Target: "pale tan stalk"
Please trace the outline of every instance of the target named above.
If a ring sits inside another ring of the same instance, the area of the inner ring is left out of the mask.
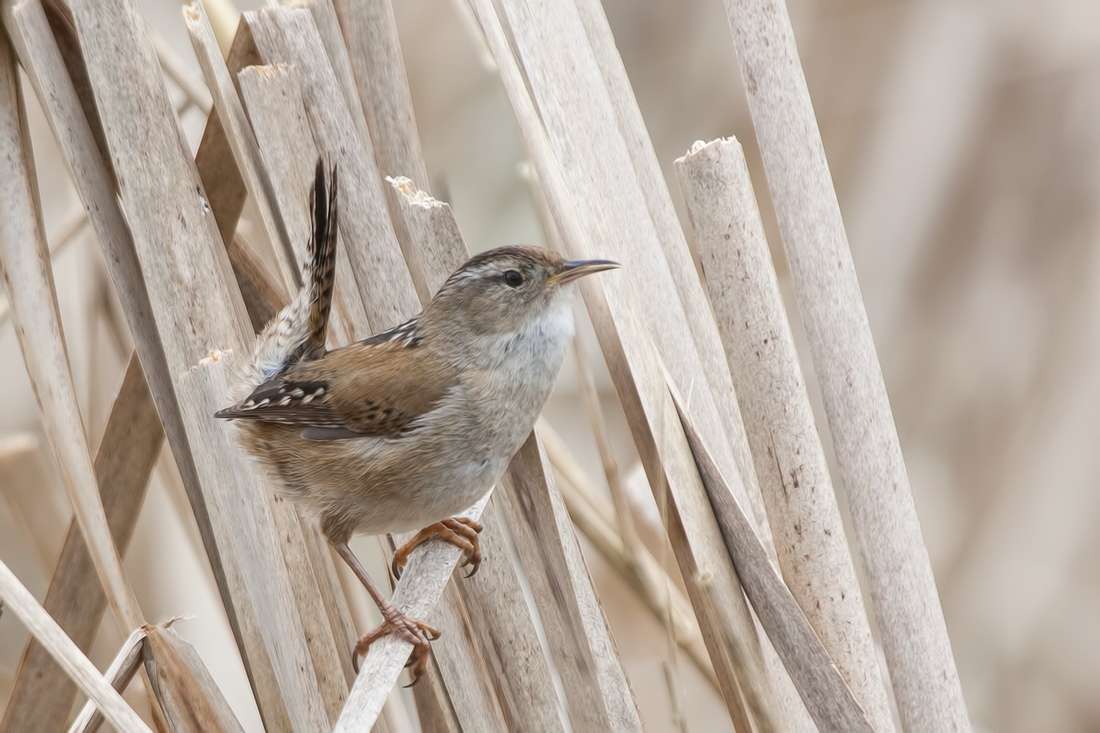
[[[271,180],[273,201],[285,220],[293,254],[291,265],[296,271],[304,256],[310,233],[311,221],[307,198],[302,195],[313,175],[319,152],[311,142],[313,138],[303,105],[298,73],[293,67],[278,65],[246,67],[238,76],[241,91],[260,150],[266,162],[267,177]],[[330,329],[330,343],[334,346],[344,345],[369,334],[369,325],[360,292],[355,286],[345,240],[342,236],[337,251],[337,269]],[[344,172],[341,168],[338,174],[343,189]]]
[[[380,179],[368,146],[362,141],[309,10],[270,7],[244,15],[264,62],[268,64],[293,64],[300,78],[302,96],[310,126],[321,145],[321,154],[332,163],[338,163],[340,174],[340,231],[343,247],[347,250],[372,333],[396,325],[420,310],[408,269],[403,260],[390,223]]]
[[[820,383],[841,480],[845,484],[856,542],[859,547],[903,728],[910,730],[969,730],[967,712],[928,555],[923,540],[888,396],[873,342],[840,211],[786,7],[782,0],[726,0],[726,7],[800,311],[807,333],[815,372]]]
[[[587,306],[665,522],[728,708],[735,720],[746,720],[745,707],[730,654],[734,654],[752,673],[742,675],[747,697],[761,701],[759,709],[773,709],[773,681],[784,672],[777,661],[766,664],[762,647],[685,440],[667,390],[659,358],[649,334],[664,327],[650,322],[643,330],[629,285],[616,275],[579,283]],[[475,0],[474,7],[498,64],[532,160],[544,188],[565,250],[570,257],[581,259],[595,255],[576,212],[571,186],[566,182],[493,7],[487,0]],[[702,367],[690,361],[691,349],[684,349],[674,357],[688,370]],[[602,251],[610,239],[600,239],[600,256],[617,256],[614,250]],[[676,297],[674,293],[649,298],[663,304]],[[710,578],[709,590],[702,587],[699,578]],[[620,257],[628,262],[636,262],[626,251]],[[604,234],[599,223],[593,225],[594,231]],[[648,274],[648,261],[645,266],[633,265]],[[721,436],[722,428],[708,423]],[[707,602],[707,593],[719,602]]]
[[[286,224],[280,209],[276,207],[271,181],[262,160],[259,148],[228,68],[222,57],[215,37],[200,0],[196,0],[184,8],[184,16],[194,49],[208,86],[213,94],[213,103],[238,169],[241,173],[248,191],[258,209],[269,239],[277,251],[284,255],[277,258],[285,287],[289,290],[300,287],[301,281]]]
[[[753,608],[787,669],[818,730],[824,733],[873,733],[874,729],[802,612],[787,586],[774,567],[763,545],[752,528],[751,521],[731,492],[693,424],[682,399],[669,381],[701,476],[710,497],[726,543]]]
[[[533,595],[549,648],[565,692],[571,729],[575,731],[642,731],[642,725],[632,691],[625,677],[561,496],[555,486],[549,464],[536,436],[533,432],[511,461],[499,496],[517,552]]]
[[[114,546],[99,493],[67,358],[39,203],[36,175],[14,53],[6,37],[0,39],[0,157],[8,161],[11,167],[0,179],[0,265],[28,375],[35,390],[46,434],[55,453],[77,522],[87,542],[94,565],[120,629],[125,633],[142,624],[141,613]]]
[[[693,147],[676,165],[730,367],[776,543],[779,566],[795,599],[878,731],[892,731],[893,723],[862,598],[823,449],[817,431],[745,160],[739,143],[731,138]]]
[[[167,624],[146,627],[143,661],[165,711],[174,724],[173,733],[243,733],[242,727],[196,650]]]
[[[401,637],[390,633],[373,644],[361,665],[361,671],[352,688],[345,706],[334,728],[334,733],[348,733],[370,729],[380,714],[384,704],[412,651],[412,645]],[[403,614],[432,622],[432,610],[439,600],[461,556],[461,549],[448,543],[427,543],[412,555],[392,598],[394,604]],[[462,515],[476,521],[480,518],[488,501],[487,496]]]
[[[163,39],[159,34],[148,28],[149,37],[161,67],[167,77],[171,79],[183,92],[188,103],[196,107],[204,114],[209,114],[214,106],[210,90],[196,77],[188,66]],[[221,50],[217,52],[221,57]]]
[[[380,174],[385,178],[402,177],[409,179],[418,190],[430,192],[427,170],[424,163],[393,12],[390,0],[334,0],[335,8],[358,94]],[[435,263],[403,219],[401,198],[396,192],[383,186],[395,231],[420,299],[424,303],[435,291],[427,287],[428,273],[435,268]]]
[[[5,608],[17,616],[28,629],[53,656],[66,672],[99,707],[116,728],[124,733],[152,733],[149,729],[102,676],[94,666],[42,607],[4,563],[0,560],[0,598],[5,602]]]
[[[145,627],[134,630],[123,643],[104,676],[115,690],[122,693],[132,680],[141,665],[143,648],[146,637]],[[68,729],[69,733],[93,733],[101,727],[104,719],[94,700],[88,700]],[[36,726],[42,726],[43,720],[39,717],[32,722]]]
[[[564,442],[544,419],[535,427],[551,465],[565,481],[557,484],[574,524],[634,592],[660,624],[664,626],[716,691],[720,692],[717,679],[690,603],[648,549],[642,546],[638,552],[629,552],[618,529],[616,507],[603,496],[590,481]]]
[[[195,466],[194,483],[188,483],[188,470],[183,472],[201,529],[209,522],[204,538],[265,719],[270,726],[321,727],[327,724],[325,709],[294,601],[290,578],[277,542],[286,528],[276,525],[264,488],[243,489],[255,485],[252,467],[245,464],[228,430],[211,419],[211,414],[228,400],[227,379],[210,381],[204,369],[188,371],[203,355],[218,347],[246,351],[251,330],[226,257],[198,176],[169,105],[160,72],[132,3],[125,2],[103,7],[74,3],[73,14],[115,171],[126,184],[120,193],[163,347]],[[125,86],[112,83],[121,75],[129,81]],[[143,141],[141,146],[132,145],[135,135]],[[115,278],[119,290],[129,286]]]
[[[151,473],[163,444],[164,434],[136,354],[132,355],[108,418],[95,460],[95,466],[104,508],[116,546],[124,554],[134,531]],[[92,563],[78,526],[73,522],[70,527],[43,603],[45,609],[81,649],[90,649],[106,606],[106,599],[94,573]],[[40,644],[32,639],[24,650],[17,676],[0,725],[0,730],[12,733],[37,727],[53,730],[61,729],[78,690]]]

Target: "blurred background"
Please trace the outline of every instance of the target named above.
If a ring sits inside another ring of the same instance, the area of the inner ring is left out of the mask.
[[[1100,3],[1090,0],[788,0],[788,4],[849,236],[973,724],[987,731],[1100,731],[1100,559],[1100,385]],[[395,11],[434,195],[451,203],[471,249],[545,241],[522,169],[524,151],[506,98],[464,0],[395,0]],[[604,5],[674,200],[684,212],[671,164],[696,140],[735,135],[745,147],[783,287],[786,269],[721,0],[604,0]],[[29,85],[25,85],[46,222],[69,353],[93,450],[130,351],[130,337],[74,189]],[[155,474],[125,565],[148,618],[192,615],[176,629],[194,643],[249,730],[261,729],[185,496],[167,452]],[[0,310],[0,556],[41,599],[72,513],[45,439],[5,303]],[[721,700],[615,574],[586,543],[589,564],[649,731],[730,731]],[[575,373],[568,365],[546,415],[597,482],[603,475],[578,396]],[[659,523],[593,338],[588,352],[616,438],[615,447],[642,525]],[[149,24],[196,78],[200,78],[176,2],[141,0]],[[6,699],[27,634],[11,615],[0,618],[0,709]],[[191,146],[197,147],[206,116],[170,81]],[[112,658],[122,638],[108,620],[92,658],[102,669]],[[358,552],[380,558],[375,539],[359,539]],[[245,233],[260,241],[262,226]]]

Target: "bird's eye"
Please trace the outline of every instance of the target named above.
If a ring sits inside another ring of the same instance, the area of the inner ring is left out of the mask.
[[[505,283],[512,287],[518,287],[523,283],[524,279],[522,274],[515,270],[508,270],[504,272],[503,276]]]

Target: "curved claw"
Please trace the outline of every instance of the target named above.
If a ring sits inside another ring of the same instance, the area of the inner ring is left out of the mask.
[[[482,560],[478,534],[484,529],[480,523],[466,518],[449,518],[431,525],[418,532],[414,537],[395,551],[391,564],[391,570],[396,579],[400,579],[403,569],[414,549],[428,540],[435,538],[448,542],[462,549],[464,554],[463,567],[472,565],[470,572],[464,577],[469,577],[476,573]]]
[[[391,633],[399,634],[414,647],[406,667],[413,666],[413,679],[411,684],[415,684],[426,669],[427,656],[430,651],[430,642],[437,640],[442,635],[440,631],[422,621],[397,613],[393,618],[388,617],[377,627],[362,637],[353,648],[352,665],[357,676],[360,671],[358,658],[365,656],[371,645],[380,638]]]

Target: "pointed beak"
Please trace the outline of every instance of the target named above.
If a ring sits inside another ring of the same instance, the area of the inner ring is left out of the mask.
[[[567,284],[587,275],[611,269],[619,268],[621,264],[608,260],[580,260],[578,261],[567,261],[563,263],[561,271],[549,278],[546,282],[560,285]]]

